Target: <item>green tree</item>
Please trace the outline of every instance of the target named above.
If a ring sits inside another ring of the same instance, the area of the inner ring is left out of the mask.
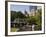
[[[30,20],[26,20],[30,23],[31,26],[34,22],[35,25],[36,23],[35,30],[41,30],[42,18],[42,9],[41,9],[37,10],[37,11],[35,16],[28,16],[28,18],[26,18]]]
[[[16,12],[18,11],[11,11],[11,21],[14,21],[15,18],[26,18],[26,16],[20,11]]]

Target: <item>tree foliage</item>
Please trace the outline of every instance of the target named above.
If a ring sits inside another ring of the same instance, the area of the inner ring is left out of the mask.
[[[17,11],[11,11],[11,21],[14,21],[15,18],[26,18],[26,17],[21,11],[15,12]]]

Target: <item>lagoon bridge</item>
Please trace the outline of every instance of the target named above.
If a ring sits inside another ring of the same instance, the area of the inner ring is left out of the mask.
[[[30,19],[24,19],[16,18],[12,23],[11,21],[11,25],[14,27],[20,28],[18,29],[20,30],[21,29],[23,31],[34,31],[35,24],[30,25],[30,24],[26,21]]]

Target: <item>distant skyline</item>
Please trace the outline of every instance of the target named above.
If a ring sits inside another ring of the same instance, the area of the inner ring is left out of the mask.
[[[19,11],[24,12],[26,10],[28,12],[35,8],[37,8],[37,6],[25,5],[17,5],[11,4],[10,6],[10,10],[13,11]]]

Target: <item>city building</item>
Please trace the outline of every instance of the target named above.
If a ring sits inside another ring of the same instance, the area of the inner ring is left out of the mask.
[[[30,6],[29,9],[29,16],[35,16],[36,14],[37,6]]]

